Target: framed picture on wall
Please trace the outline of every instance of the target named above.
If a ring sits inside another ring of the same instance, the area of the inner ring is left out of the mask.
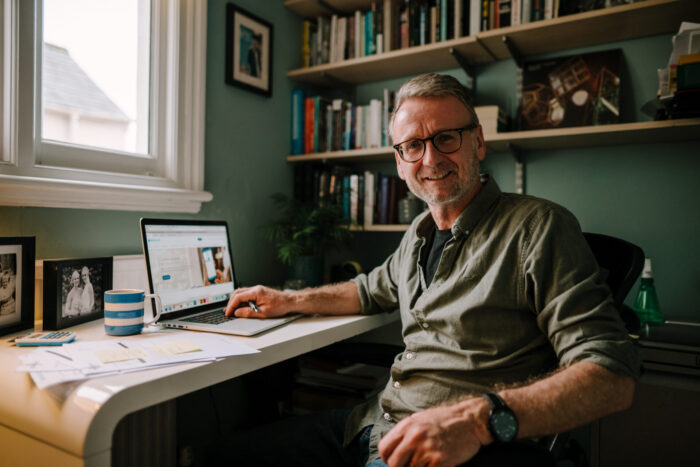
[[[240,8],[232,3],[228,3],[226,13],[226,84],[237,86],[270,97],[272,93],[272,52],[273,28],[270,23]]]
[[[43,315],[43,327],[47,330],[57,330],[104,317],[104,291],[112,289],[112,273],[113,257],[102,257],[100,258],[53,260],[44,260],[43,265],[44,282]]]
[[[34,327],[34,287],[35,237],[0,237],[0,335],[4,335]]]

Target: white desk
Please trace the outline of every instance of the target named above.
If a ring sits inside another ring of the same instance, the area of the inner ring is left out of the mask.
[[[48,392],[37,389],[27,374],[14,372],[20,362],[18,354],[32,350],[17,347],[7,342],[12,336],[3,336],[0,346],[0,466],[14,465],[109,466],[111,461],[112,435],[119,421],[126,415],[136,411],[262,368],[383,326],[398,320],[398,313],[370,316],[328,317],[309,317],[300,319],[256,337],[229,337],[261,351],[257,354],[234,357],[211,363],[195,363],[93,379],[75,385],[66,398],[61,400]],[[102,319],[74,327],[80,340],[106,339]],[[163,333],[185,333],[189,331],[159,331]]]

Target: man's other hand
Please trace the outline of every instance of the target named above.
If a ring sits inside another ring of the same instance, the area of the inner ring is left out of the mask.
[[[493,440],[486,426],[490,410],[486,400],[476,397],[452,405],[437,407],[416,413],[398,423],[380,442],[378,447],[382,460],[391,467],[412,466],[454,466],[462,464],[476,455],[482,445],[488,444]]]

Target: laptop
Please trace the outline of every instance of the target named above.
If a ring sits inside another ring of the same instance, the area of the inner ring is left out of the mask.
[[[302,316],[295,315],[263,320],[226,317],[224,313],[225,307],[236,286],[227,222],[221,221],[174,220],[141,218],[140,228],[150,293],[158,294],[161,298],[163,307],[158,323],[171,328],[251,336],[284,324]]]

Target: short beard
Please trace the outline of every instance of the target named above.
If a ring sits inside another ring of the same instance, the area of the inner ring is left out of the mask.
[[[480,181],[480,166],[478,158],[476,155],[476,139],[474,135],[472,135],[471,142],[472,150],[471,155],[472,159],[471,170],[469,174],[469,179],[462,185],[456,185],[451,194],[445,199],[440,200],[430,199],[427,193],[423,194],[417,193],[421,188],[416,181],[416,186],[412,187],[413,181],[406,180],[408,188],[415,196],[429,205],[438,206],[451,204],[465,196],[479,179]]]

